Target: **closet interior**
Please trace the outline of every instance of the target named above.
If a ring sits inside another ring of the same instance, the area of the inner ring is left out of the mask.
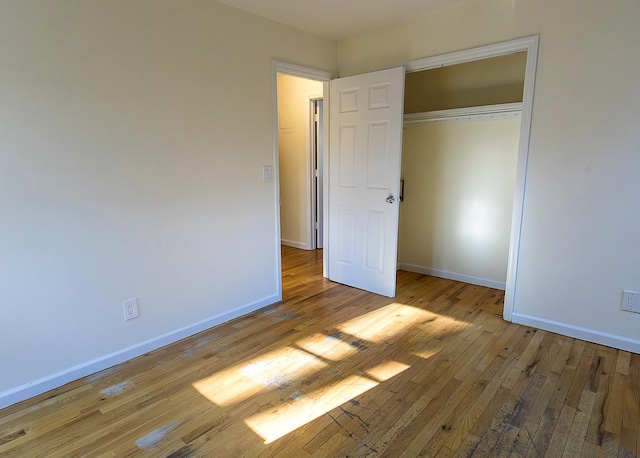
[[[403,199],[400,208],[398,252],[398,268],[500,289],[505,288],[520,131],[520,124],[526,60],[526,53],[523,52],[406,74],[402,163]]]

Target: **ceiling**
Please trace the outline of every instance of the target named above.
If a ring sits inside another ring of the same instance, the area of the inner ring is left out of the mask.
[[[418,14],[464,2],[470,0],[266,0],[216,0],[220,3],[249,12],[262,17],[317,35],[336,40],[342,39],[361,33],[366,30],[398,23]]]

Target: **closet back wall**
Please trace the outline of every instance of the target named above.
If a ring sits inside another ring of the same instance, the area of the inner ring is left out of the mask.
[[[520,118],[506,120],[470,122],[430,122],[408,127],[403,132],[402,174],[405,181],[405,199],[400,208],[398,261],[400,269],[414,271],[504,289],[506,275],[520,125]]]

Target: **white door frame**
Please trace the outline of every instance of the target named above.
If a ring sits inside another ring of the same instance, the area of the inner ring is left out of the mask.
[[[278,300],[282,300],[282,269],[281,250],[280,203],[278,125],[277,92],[277,77],[278,73],[286,74],[323,82],[323,96],[324,100],[323,121],[324,126],[323,139],[323,144],[328,146],[328,106],[329,82],[336,77],[331,73],[289,63],[272,60],[272,94],[273,126],[273,168],[274,192],[276,212],[275,244],[277,265],[276,274],[276,279]],[[324,225],[328,220],[327,214],[328,186],[326,186],[327,168],[328,161],[326,159],[323,163],[323,202],[323,213]],[[328,262],[327,237],[328,231],[324,230],[323,243],[323,275],[328,278]]]
[[[406,72],[412,72],[437,68],[525,51],[527,55],[524,84],[522,113],[516,176],[508,261],[503,316],[505,320],[511,322],[515,307],[515,295],[517,284],[517,280],[526,180],[534,92],[539,36],[537,35],[491,45],[411,61],[406,66]]]
[[[319,206],[322,211],[324,208],[324,196],[322,194],[324,187],[322,182],[324,178],[324,146],[323,139],[318,137],[315,127],[315,106],[318,101],[324,102],[324,97],[321,93],[320,95],[307,96],[309,112],[309,120],[307,132],[307,142],[309,150],[308,159],[309,163],[308,168],[308,187],[310,190],[310,203],[309,207],[311,211],[309,217],[311,221],[309,227],[309,248],[313,250],[318,249],[317,236],[318,229],[315,228],[316,218],[316,213]],[[315,174],[315,167],[316,155],[320,165],[318,172],[318,185],[316,185]],[[323,225],[323,215],[319,215],[318,221],[319,225]],[[324,137],[324,119],[322,119],[322,134]],[[322,154],[318,153],[322,148]],[[322,114],[324,118],[324,108]]]

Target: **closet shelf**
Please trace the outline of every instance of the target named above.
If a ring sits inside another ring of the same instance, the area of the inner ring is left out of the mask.
[[[404,125],[405,127],[426,122],[433,122],[437,121],[442,122],[446,121],[451,122],[462,122],[485,121],[520,118],[522,110],[522,102],[517,103],[511,103],[452,109],[406,114],[404,116]]]

